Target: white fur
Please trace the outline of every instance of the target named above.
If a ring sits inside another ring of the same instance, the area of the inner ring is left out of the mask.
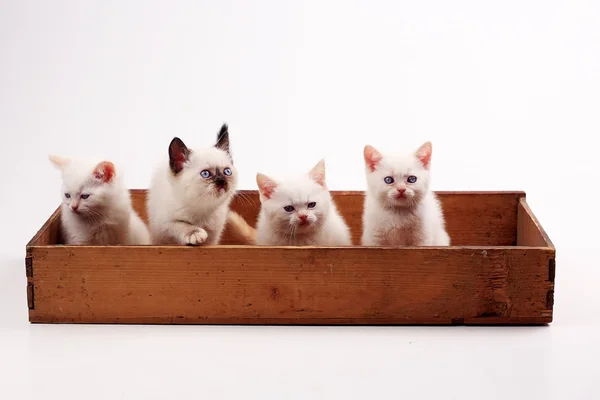
[[[387,245],[394,246],[400,245],[413,246],[448,246],[451,240],[446,231],[444,218],[440,203],[434,192],[429,189],[430,173],[431,143],[427,142],[416,153],[400,154],[384,154],[369,146],[365,146],[365,169],[368,188],[364,204],[362,245],[367,246]],[[383,180],[390,175],[395,181],[389,185]],[[417,181],[413,183],[408,182],[408,176],[417,176]],[[399,198],[399,189],[405,189],[404,196]]]
[[[150,244],[149,232],[146,226],[132,207],[129,191],[124,186],[121,173],[115,169],[115,176],[108,182],[98,179],[93,173],[99,163],[88,161],[75,160],[54,156],[50,156],[51,161],[62,171],[61,208],[61,220],[63,237],[65,244],[78,245],[145,245]],[[89,195],[88,199],[83,199],[81,195]],[[67,199],[66,194],[71,197]]]
[[[215,147],[193,150],[188,160],[184,165],[183,170],[176,174],[171,171],[168,157],[161,162],[155,170],[149,191],[147,205],[149,220],[149,225],[153,243],[157,244],[206,245],[213,245],[219,243],[227,218],[228,209],[235,192],[237,184],[237,172],[228,153]],[[224,192],[216,191],[210,180],[204,179],[200,174],[201,170],[218,168],[223,169],[227,167],[232,170],[232,175],[228,179],[228,190]]]
[[[322,160],[310,173],[296,178],[276,181],[261,174],[256,175],[260,191],[261,208],[257,222],[256,237],[256,245],[263,245],[304,246],[308,245],[321,246],[348,246],[352,244],[349,228],[339,213],[325,184],[324,163]],[[300,225],[301,221],[299,215],[307,215],[307,223]],[[295,209],[290,212],[283,209],[290,204]],[[310,202],[316,202],[315,208],[307,208]],[[268,190],[273,190],[269,195]]]

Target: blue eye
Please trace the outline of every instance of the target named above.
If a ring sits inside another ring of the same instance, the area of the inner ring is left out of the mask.
[[[288,205],[284,207],[284,209],[286,212],[290,212],[294,211],[294,207],[290,205]]]
[[[210,171],[206,170],[202,170],[200,173],[201,176],[206,179],[207,177],[208,179],[211,175]]]
[[[408,177],[407,180],[408,183],[415,183],[417,181],[417,177],[412,175]]]
[[[228,176],[232,175],[232,172],[230,168],[225,168],[223,171],[224,175]]]
[[[67,198],[71,198],[71,195],[69,193],[65,193],[65,197]]]
[[[316,202],[311,202],[307,204],[307,207],[312,209],[313,208],[316,206]]]
[[[83,194],[80,196],[82,200],[83,198],[84,200],[89,198],[90,195],[88,194]]]
[[[386,184],[390,184],[394,183],[394,178],[390,176],[386,176],[384,179],[384,181]]]

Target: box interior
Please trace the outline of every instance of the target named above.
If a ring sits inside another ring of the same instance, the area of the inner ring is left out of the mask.
[[[437,192],[442,205],[452,246],[515,246],[552,247],[552,244],[526,203],[525,192]],[[359,245],[362,232],[362,216],[364,193],[360,191],[332,191],[332,195],[341,213],[350,227],[354,245]],[[29,246],[50,246],[63,244],[60,229],[60,209],[57,209],[31,241]],[[260,202],[257,190],[239,191],[232,203],[232,209],[241,214],[254,227],[260,207]],[[147,221],[146,200],[146,189],[132,189],[131,195],[134,208],[146,222]],[[221,246],[242,244],[227,226],[221,242]]]

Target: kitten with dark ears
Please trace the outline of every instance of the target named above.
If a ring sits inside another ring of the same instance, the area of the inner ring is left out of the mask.
[[[129,191],[125,187],[122,178],[122,174],[118,173],[113,163],[109,161],[96,162],[71,159],[59,156],[51,155],[50,160],[62,173],[62,190],[61,223],[63,237],[65,244],[72,245],[145,245],[150,244],[150,237],[147,227],[132,207]]]
[[[179,137],[173,138],[168,149],[168,155],[156,169],[153,175],[148,195],[147,207],[151,237],[154,244],[205,245],[219,244],[227,219],[229,206],[236,192],[237,182],[237,171],[234,166],[230,151],[228,126],[223,124],[217,136],[216,144],[212,147],[190,150]]]
[[[366,195],[363,216],[363,226],[362,245],[367,246],[399,245],[410,246],[449,246],[450,238],[445,229],[445,221],[439,200],[433,191],[429,188],[432,147],[431,142],[427,142],[414,152],[398,153],[382,153],[368,144],[364,149],[365,169],[368,187]]]

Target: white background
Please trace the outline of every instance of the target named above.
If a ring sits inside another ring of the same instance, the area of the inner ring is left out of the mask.
[[[599,269],[597,250],[599,160],[597,141],[600,124],[600,4],[596,1],[227,1],[5,1],[0,1],[0,235],[0,397],[6,399],[171,399],[180,398],[233,399],[432,398],[455,399],[598,399],[594,384],[600,376]],[[530,205],[557,248],[555,322],[546,327],[485,328],[470,327],[259,327],[31,325],[27,322],[24,261],[25,245],[60,202],[60,178],[46,158],[50,152],[71,156],[102,156],[118,162],[129,187],[147,188],[153,164],[165,154],[169,140],[176,134],[192,147],[210,144],[223,121],[230,123],[232,150],[241,175],[241,189],[255,189],[255,172],[277,173],[307,170],[325,156],[331,189],[365,189],[361,150],[366,143],[389,150],[419,146],[424,140],[433,140],[434,190],[525,190]]]

